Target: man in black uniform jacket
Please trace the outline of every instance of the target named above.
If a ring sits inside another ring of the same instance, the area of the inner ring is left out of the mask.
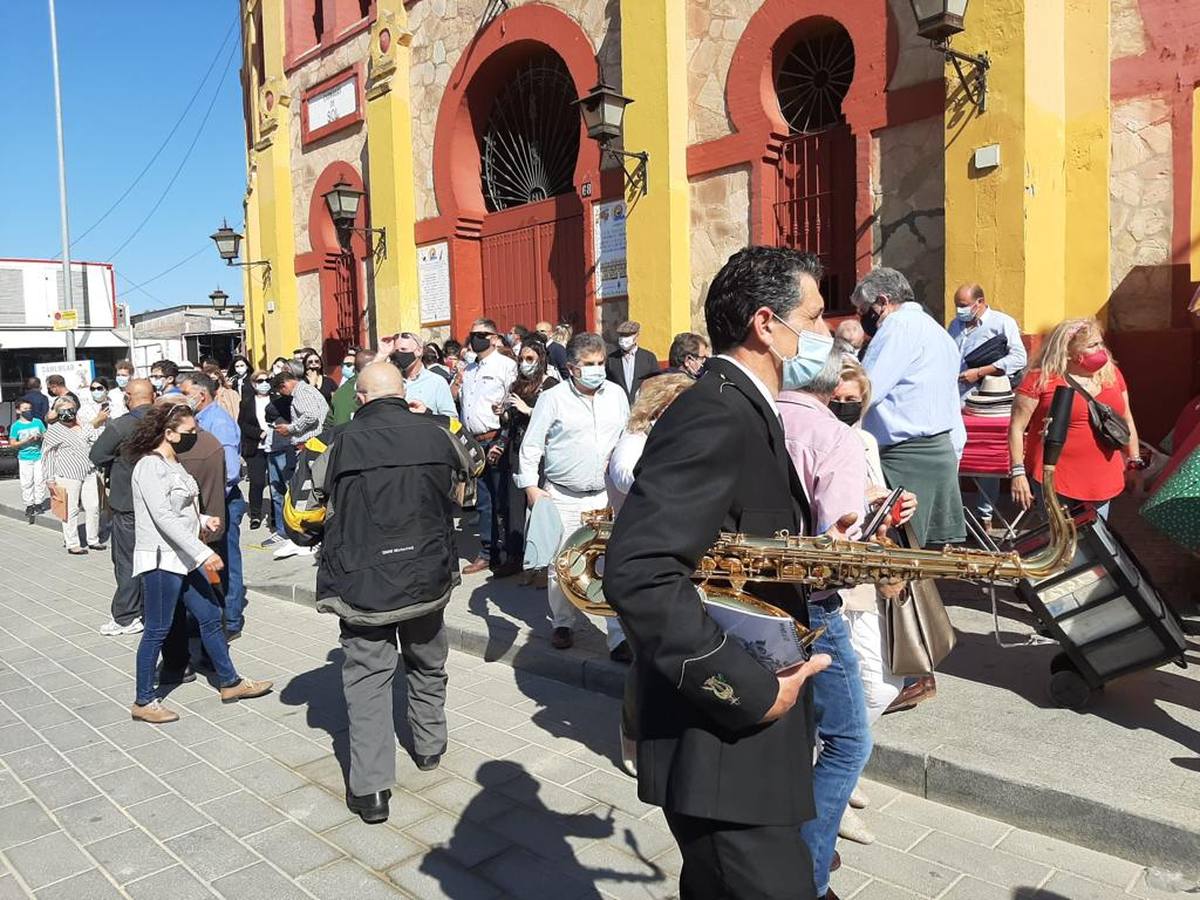
[[[800,254],[786,249],[750,247],[732,256],[712,282],[704,309],[714,352],[703,377],[668,408],[651,433],[632,488],[614,528],[606,557],[604,594],[623,620],[636,649],[639,797],[662,808],[684,858],[680,884],[682,898],[815,898],[812,864],[798,826],[814,815],[811,787],[812,738],[811,707],[803,682],[830,663],[824,654],[778,676],[762,666],[706,615],[689,576],[721,530],[770,537],[780,530],[803,533],[808,505],[788,455],[774,399],[781,387],[783,361],[799,353],[799,331],[826,331],[801,308]],[[755,587],[756,594],[807,623],[805,596],[795,585],[766,584]]]

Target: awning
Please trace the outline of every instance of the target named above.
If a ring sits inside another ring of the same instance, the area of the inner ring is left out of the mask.
[[[13,350],[45,349],[65,351],[66,343],[64,332],[55,332],[49,329],[28,329],[14,330],[0,329],[0,351]],[[77,329],[75,333],[77,350],[127,348],[127,342],[111,329]]]

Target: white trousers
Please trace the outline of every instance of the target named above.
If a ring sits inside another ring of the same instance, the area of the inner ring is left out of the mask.
[[[27,460],[19,459],[19,476],[22,492],[23,503],[26,507],[42,503],[46,498],[48,493],[44,476],[44,471],[41,458],[34,460]]]
[[[555,555],[562,549],[562,545],[581,523],[581,516],[585,513],[605,509],[609,504],[606,490],[590,493],[574,492],[547,482],[546,488],[564,524],[563,535]],[[554,628],[575,626],[579,612],[566,597],[559,585],[554,565],[549,565],[548,570],[548,599]],[[607,645],[610,651],[626,639],[617,617],[607,617],[605,621],[607,632]]]
[[[90,545],[97,544],[99,540],[100,503],[97,477],[93,474],[81,481],[58,478],[55,483],[66,491],[67,518],[63,523],[64,540],[68,549],[80,548],[79,535],[79,526],[81,517],[85,520],[86,541]]]
[[[887,666],[881,617],[876,611],[861,611],[843,608],[842,612],[847,622],[851,643],[859,659],[861,676],[868,715],[868,726],[873,726],[898,695],[903,686],[904,679],[892,674]]]

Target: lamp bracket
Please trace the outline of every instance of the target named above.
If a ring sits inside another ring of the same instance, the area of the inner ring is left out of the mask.
[[[350,225],[338,226],[338,230],[344,237],[345,242],[348,243],[348,238],[351,233],[362,235],[367,242],[371,253],[374,257],[376,265],[380,264],[387,256],[386,229],[382,227],[378,228],[361,228]]]
[[[226,265],[232,267],[262,267],[263,271],[261,281],[264,288],[269,284],[271,277],[271,264],[269,260],[257,260],[240,262],[230,259],[226,259]]]
[[[953,65],[962,88],[971,102],[977,109],[979,113],[985,112],[987,104],[987,73],[990,68],[990,56],[985,52],[978,55],[968,54],[952,49],[948,38],[940,41],[932,41],[931,45],[934,50],[944,55],[945,59]],[[968,63],[973,69],[969,74],[963,71],[962,63]]]
[[[633,152],[613,148],[607,144],[601,144],[601,156],[607,155],[620,164],[629,193],[634,196],[644,196],[648,194],[648,163],[649,155],[647,151]],[[637,161],[632,170],[626,167],[626,159],[632,159]]]

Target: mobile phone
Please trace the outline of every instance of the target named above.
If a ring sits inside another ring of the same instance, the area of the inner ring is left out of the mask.
[[[863,528],[863,540],[869,541],[873,539],[877,531],[884,523],[889,513],[897,513],[893,518],[898,518],[897,510],[900,508],[902,496],[904,492],[903,487],[896,487],[877,508]]]

